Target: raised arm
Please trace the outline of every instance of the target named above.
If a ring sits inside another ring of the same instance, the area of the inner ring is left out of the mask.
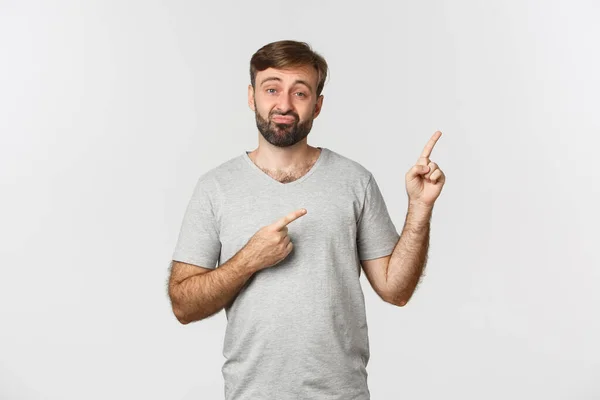
[[[430,224],[434,203],[439,196],[446,180],[446,176],[436,163],[430,160],[431,153],[436,143],[441,136],[441,132],[437,131],[429,140],[416,163],[406,175],[406,187],[409,198],[409,205],[404,227],[402,234],[391,255],[362,262],[363,268],[369,281],[379,296],[387,302],[400,306],[406,305],[416,288],[421,277],[427,261],[427,254],[429,246]]]

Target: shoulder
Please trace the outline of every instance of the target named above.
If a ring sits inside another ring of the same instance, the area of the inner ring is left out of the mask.
[[[195,196],[203,196],[211,199],[211,202],[218,202],[222,197],[228,186],[234,184],[235,180],[239,178],[243,165],[243,161],[242,156],[238,156],[228,159],[199,174],[195,184],[194,193]]]
[[[354,185],[358,184],[360,186],[366,187],[369,182],[372,178],[372,172],[364,165],[360,162],[336,151],[327,148],[329,161],[329,168],[342,179],[347,180]]]
[[[226,181],[238,175],[243,166],[244,161],[241,155],[238,155],[220,163],[206,171],[202,172],[199,176],[198,183],[204,186],[217,186],[221,182]]]

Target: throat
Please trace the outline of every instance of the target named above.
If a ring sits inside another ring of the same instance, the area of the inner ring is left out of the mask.
[[[319,149],[308,161],[305,165],[298,165],[285,169],[269,169],[260,165],[250,153],[248,155],[252,162],[264,173],[273,179],[284,184],[293,182],[305,176],[313,167],[319,158],[322,151]]]
[[[303,177],[309,171],[312,165],[310,167],[291,171],[278,171],[270,170],[259,167],[263,172],[281,183],[290,183],[295,181]]]

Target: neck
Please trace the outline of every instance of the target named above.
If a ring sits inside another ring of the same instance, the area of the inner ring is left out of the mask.
[[[291,146],[285,147],[278,147],[271,144],[261,137],[259,139],[259,144],[257,148],[248,154],[252,161],[261,168],[273,171],[281,171],[290,170],[303,167],[313,162],[320,150],[307,144],[306,138]]]

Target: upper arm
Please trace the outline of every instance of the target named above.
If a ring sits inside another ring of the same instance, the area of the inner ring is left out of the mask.
[[[219,227],[213,207],[216,201],[212,199],[217,191],[214,186],[213,181],[206,176],[202,176],[198,181],[185,211],[176,245],[171,260],[178,260],[192,267],[186,268],[178,267],[177,270],[189,271],[193,274],[199,272],[194,267],[214,269],[219,259],[221,248]]]
[[[360,261],[366,276],[374,290],[384,301],[389,302],[389,291],[387,287],[387,270],[391,255],[400,237],[390,216],[384,198],[374,177],[370,174],[370,179],[366,187],[362,209],[357,225],[357,247]]]
[[[366,187],[361,212],[357,221],[357,248],[361,262],[365,260],[372,260],[390,256],[395,247],[400,237],[391,218],[383,196],[374,177],[371,175],[368,183]]]
[[[387,287],[387,277],[386,277],[388,265],[392,255],[361,261],[361,265],[370,284],[374,290],[383,301],[389,302],[389,297]]]

